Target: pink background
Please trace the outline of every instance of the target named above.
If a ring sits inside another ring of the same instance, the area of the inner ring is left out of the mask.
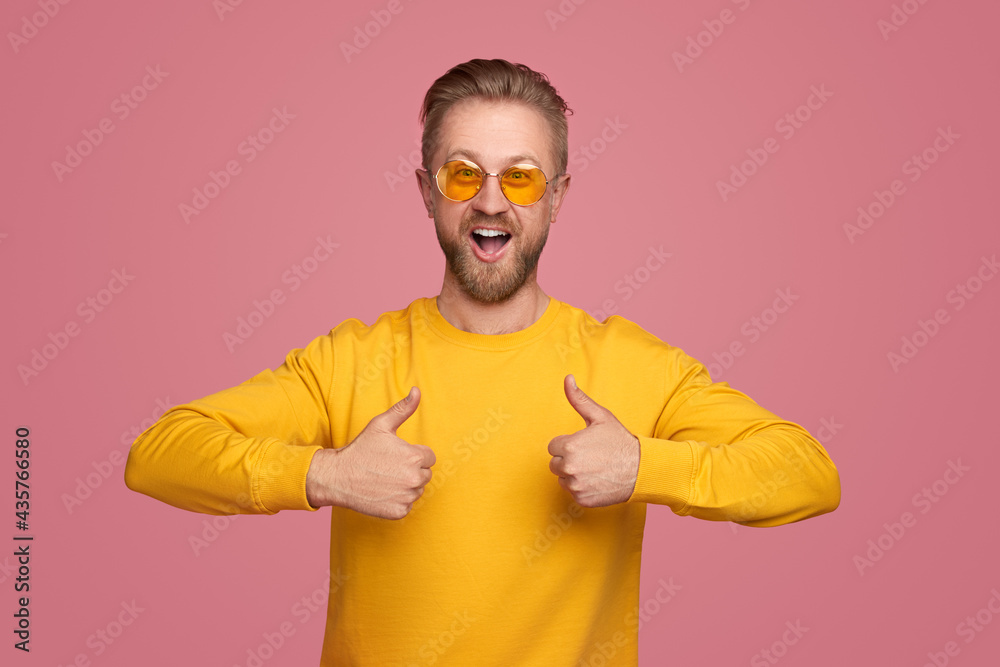
[[[328,567],[328,511],[219,519],[183,512],[125,489],[121,468],[132,434],[163,408],[239,383],[351,316],[366,321],[439,291],[444,261],[405,162],[419,135],[416,112],[425,90],[446,68],[473,57],[505,57],[547,73],[576,112],[570,120],[572,189],[541,261],[539,281],[547,293],[594,312],[607,306],[709,364],[738,341],[744,353],[713,374],[821,437],[842,474],[843,502],[835,514],[777,529],[754,529],[677,517],[664,507],[649,506],[641,594],[648,614],[640,633],[641,665],[926,665],[993,665],[1000,650],[1000,623],[987,604],[998,589],[996,495],[997,313],[1000,283],[982,261],[1000,251],[997,221],[998,5],[984,1],[898,5],[899,30],[881,33],[895,10],[891,0],[824,3],[700,0],[684,3],[538,2],[474,3],[414,2],[390,3],[243,2],[220,17],[210,0],[165,3],[71,2],[46,18],[37,0],[11,0],[3,4],[3,218],[0,224],[0,269],[4,285],[1,540],[14,544],[14,431],[23,424],[32,430],[32,652],[12,649],[13,547],[0,549],[0,609],[4,665],[244,665],[283,623],[295,630],[263,665],[316,665],[326,613],[303,613],[302,599],[322,590]],[[725,202],[716,185],[770,137],[779,148]],[[277,288],[285,301],[232,353],[222,338]],[[898,178],[906,191],[852,243],[844,228]],[[233,159],[241,171],[188,223],[178,210]],[[297,289],[281,277],[315,250],[318,236],[340,245]],[[238,146],[269,123],[275,107],[295,116],[251,162]],[[105,120],[114,127],[71,172],[58,175],[52,166]],[[907,362],[893,369],[888,357],[941,309],[946,319]],[[380,15],[388,23],[348,60],[341,47]],[[51,336],[66,343],[37,375],[20,376]],[[650,245],[673,254],[662,269],[643,273]],[[786,288],[799,298],[776,320],[766,310]],[[674,57],[702,33],[703,51],[679,70]],[[935,161],[915,180],[905,163],[926,150]],[[647,281],[629,297],[614,288],[628,274]],[[682,587],[667,604],[655,601],[660,580]],[[775,123],[798,108],[802,121],[792,136]],[[932,149],[939,128],[954,135],[943,154]],[[953,290],[967,283],[978,292],[961,306]],[[812,86],[833,95],[808,109]],[[135,110],[114,101],[137,87]],[[105,299],[101,312],[87,310],[87,298]],[[195,554],[190,537],[212,538]],[[59,338],[68,322],[78,335]],[[108,645],[97,631],[119,634]]]

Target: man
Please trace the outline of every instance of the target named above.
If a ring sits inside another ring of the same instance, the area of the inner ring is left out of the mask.
[[[420,192],[447,260],[441,294],[384,314],[370,327],[352,318],[288,357],[283,365],[233,388],[173,409],[135,441],[125,472],[128,487],[185,509],[208,513],[264,513],[332,505],[331,572],[339,574],[331,588],[322,665],[581,665],[635,665],[637,660],[638,584],[646,503],[664,504],[680,515],[760,526],[780,525],[834,510],[840,502],[838,471],[820,444],[798,425],[782,420],[724,383],[712,383],[703,365],[619,316],[598,323],[585,312],[546,295],[536,281],[538,259],[568,191],[566,104],[543,75],[505,61],[474,60],[455,67],[434,83],[423,102],[423,169],[416,174]]]

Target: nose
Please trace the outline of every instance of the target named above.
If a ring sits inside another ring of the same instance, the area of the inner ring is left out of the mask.
[[[510,203],[503,194],[500,183],[501,176],[496,174],[486,174],[479,191],[471,200],[473,208],[487,215],[496,215],[505,211],[510,207]]]

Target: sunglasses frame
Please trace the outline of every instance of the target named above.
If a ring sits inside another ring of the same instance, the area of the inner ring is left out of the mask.
[[[488,176],[497,176],[504,198],[512,204],[518,206],[532,206],[542,199],[548,190],[548,185],[559,178],[558,176],[550,180],[545,180],[543,189],[537,200],[528,204],[520,204],[511,200],[508,196],[503,185],[503,177],[512,170],[519,167],[523,168],[528,167],[536,169],[541,173],[543,178],[547,178],[543,170],[539,167],[530,163],[518,163],[510,166],[501,173],[489,173],[472,161],[458,158],[444,162],[433,175],[433,179],[439,192],[449,201],[460,202],[469,201],[479,194]],[[454,162],[459,162],[471,166],[481,174],[481,182],[475,193],[470,198],[459,200],[448,197],[441,186],[440,175],[445,166]],[[430,170],[424,170],[430,177]]]

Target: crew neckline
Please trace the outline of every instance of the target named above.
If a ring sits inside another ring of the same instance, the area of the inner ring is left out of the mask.
[[[550,296],[548,305],[540,318],[523,330],[502,334],[485,334],[469,332],[459,329],[446,320],[437,308],[437,296],[423,299],[425,315],[433,330],[443,338],[457,344],[477,349],[492,350],[509,349],[530,343],[546,333],[554,322],[560,310],[561,302]]]

